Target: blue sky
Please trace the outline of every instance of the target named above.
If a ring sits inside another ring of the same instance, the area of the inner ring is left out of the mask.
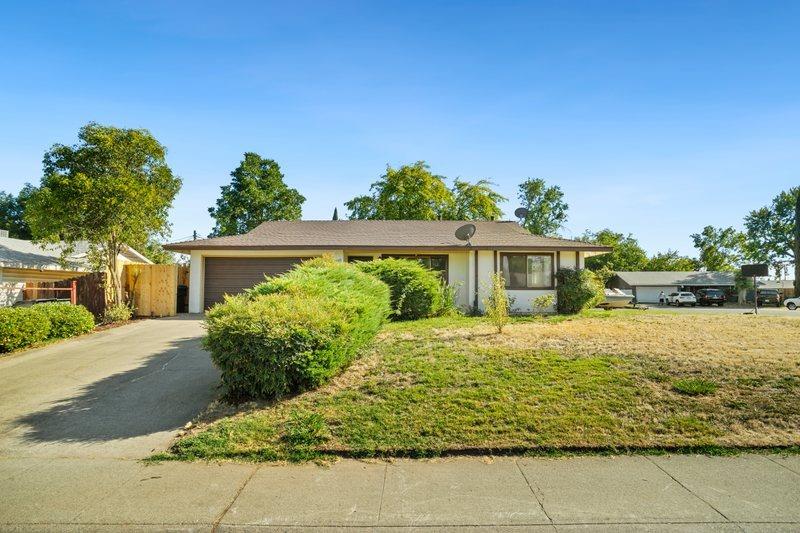
[[[207,233],[213,224],[206,213],[246,150],[278,160],[289,184],[305,194],[304,219],[326,219],[349,198],[364,193],[386,166],[426,160],[437,174],[468,179],[489,178],[510,201],[503,207],[509,217],[516,206],[516,185],[526,177],[541,177],[562,187],[571,210],[565,236],[605,227],[635,235],[650,252],[671,248],[694,254],[689,235],[708,224],[740,226],[743,216],[800,180],[800,2],[262,2],[16,2],[5,5],[0,24],[0,189],[16,192],[25,181],[39,182],[42,153],[53,143],[75,143],[78,127],[90,121],[150,129],[169,150],[168,162],[185,183],[171,214],[174,238]]]

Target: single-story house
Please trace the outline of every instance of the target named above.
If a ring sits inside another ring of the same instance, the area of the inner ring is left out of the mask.
[[[736,301],[738,297],[735,287],[735,272],[703,271],[687,271],[683,272],[661,271],[640,271],[636,272],[615,272],[607,283],[608,287],[622,290],[634,294],[637,303],[659,303],[659,293],[663,291],[667,295],[673,292],[686,291],[693,292],[702,288],[717,288],[725,291],[729,301]]]
[[[582,268],[586,256],[612,251],[609,247],[579,241],[533,235],[515,222],[497,221],[392,221],[338,220],[334,221],[266,221],[247,234],[187,241],[165,245],[165,249],[190,255],[189,312],[198,313],[223,300],[224,294],[238,293],[270,276],[281,274],[305,258],[328,255],[340,261],[365,261],[388,257],[414,258],[441,274],[443,280],[457,289],[457,303],[461,308],[483,307],[482,301],[492,273],[502,271],[506,277],[510,297],[514,299],[515,311],[530,311],[532,298],[555,293],[555,273],[558,268]],[[476,232],[467,243],[455,237],[457,228],[468,223],[475,224]]]
[[[25,286],[45,286],[52,283],[81,276],[93,270],[87,255],[90,246],[84,242],[76,243],[75,250],[62,261],[61,255],[64,245],[40,245],[28,240],[9,238],[6,231],[0,234],[0,306],[9,306],[25,297]],[[122,265],[126,263],[151,263],[151,261],[132,248],[126,247],[119,257],[120,269],[117,275],[121,274]],[[53,293],[49,291],[40,291],[42,297],[53,297]]]
[[[752,291],[737,291],[735,287],[735,272],[706,271],[688,271],[684,272],[656,271],[649,272],[639,271],[637,272],[615,272],[606,284],[610,288],[616,288],[632,294],[636,297],[637,303],[657,303],[660,291],[668,295],[672,292],[683,291],[695,292],[702,288],[717,288],[725,291],[728,301],[735,302],[752,301]],[[782,298],[792,297],[794,290],[793,280],[758,279],[758,289],[776,289],[782,294]]]
[[[780,294],[782,299],[790,298],[795,296],[794,284],[794,280],[788,280],[785,279],[781,280],[759,280],[758,285],[759,289],[776,289]]]

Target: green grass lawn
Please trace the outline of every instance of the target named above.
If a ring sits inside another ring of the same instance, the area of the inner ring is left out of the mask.
[[[446,453],[551,453],[570,450],[701,449],[800,445],[800,358],[796,344],[800,336],[800,320],[762,317],[679,315],[638,312],[592,312],[578,318],[517,319],[499,335],[481,318],[456,317],[388,324],[370,351],[330,384],[318,390],[268,404],[240,406],[238,412],[216,419],[225,410],[209,413],[209,420],[174,445],[166,458],[190,459],[305,460],[334,455],[363,457],[428,456]]]

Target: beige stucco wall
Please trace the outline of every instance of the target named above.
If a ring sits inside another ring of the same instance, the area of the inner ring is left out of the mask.
[[[199,313],[203,311],[204,257],[310,257],[329,255],[340,261],[344,261],[350,256],[370,256],[377,258],[384,254],[396,253],[411,254],[448,254],[448,283],[457,290],[456,302],[458,306],[467,312],[473,306],[475,299],[476,281],[475,273],[476,263],[475,258],[477,253],[478,280],[477,284],[479,309],[484,310],[483,301],[491,282],[490,276],[499,269],[499,253],[513,250],[470,250],[451,252],[433,252],[425,250],[402,250],[392,249],[363,251],[342,249],[338,250],[194,250],[191,254],[189,293],[189,313]],[[515,300],[513,310],[518,313],[531,313],[531,300],[544,294],[555,294],[555,290],[509,290],[507,294]],[[573,268],[576,261],[582,265],[583,261],[582,253],[562,252],[561,263],[562,267]],[[542,252],[548,250],[537,250],[533,249],[526,252]],[[512,251],[516,253],[522,253],[518,250]]]

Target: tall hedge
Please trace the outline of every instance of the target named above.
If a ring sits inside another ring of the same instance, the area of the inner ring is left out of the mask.
[[[412,320],[436,315],[442,312],[444,303],[442,281],[439,274],[423,266],[415,260],[389,258],[374,261],[357,263],[359,269],[376,277],[388,285],[391,291],[392,318],[402,320]]]
[[[557,271],[556,275],[557,285],[557,292],[556,307],[558,312],[562,314],[574,314],[597,305],[603,298],[603,287],[591,271],[584,269],[571,269],[565,268]]]
[[[70,337],[91,331],[94,327],[94,317],[85,307],[61,304],[41,304],[28,307],[22,307],[0,308],[0,352],[7,352],[32,346],[45,340]]]
[[[389,289],[384,283],[348,264],[322,258],[306,261],[286,274],[259,284],[245,294],[231,297],[209,309],[206,318],[207,335],[203,342],[222,374],[222,381],[231,399],[269,398],[316,387],[329,379],[352,361],[360,349],[373,339],[390,312]]]

